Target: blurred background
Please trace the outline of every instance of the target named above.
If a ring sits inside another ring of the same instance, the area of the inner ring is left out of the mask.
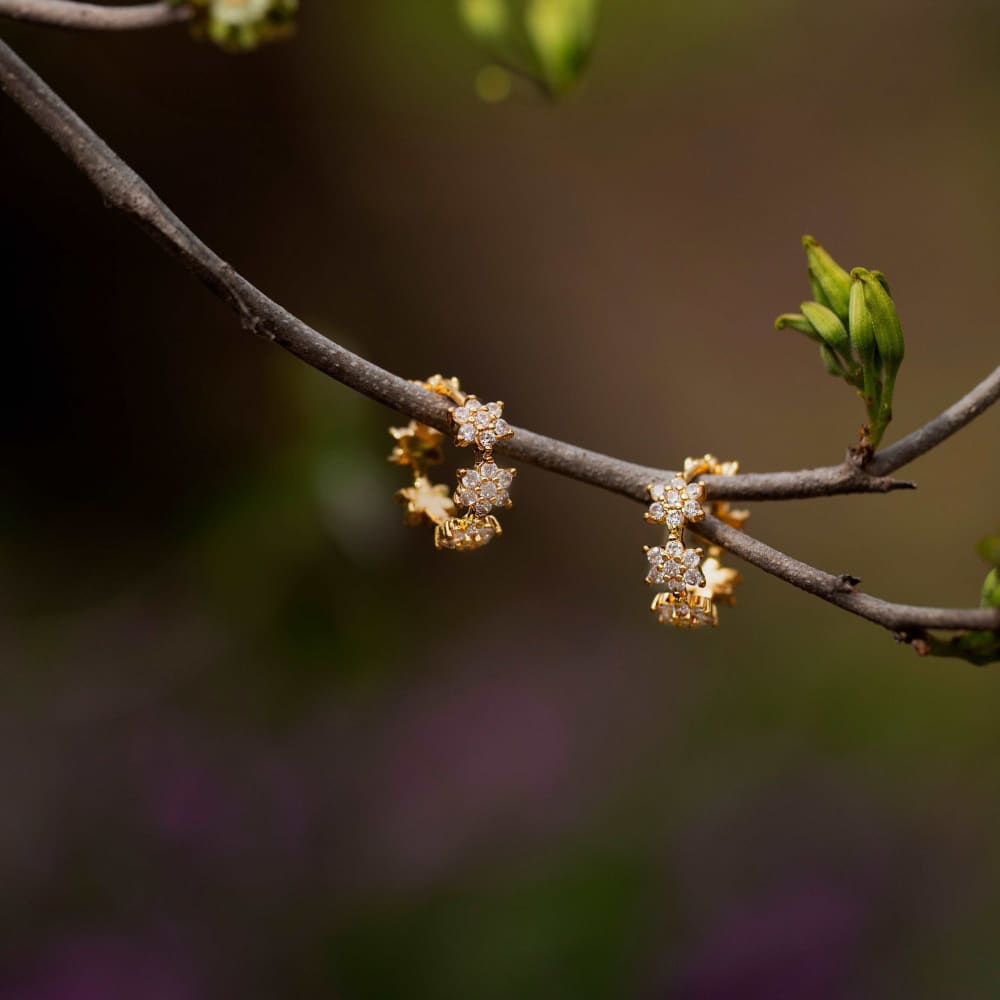
[[[4,358],[0,370],[0,996],[7,999],[278,997],[595,1000],[599,998],[984,997],[1000,993],[1000,695],[995,674],[958,661],[920,659],[885,633],[745,566],[738,604],[712,633],[678,633],[654,624],[641,546],[656,539],[636,504],[523,465],[503,540],[468,558],[433,551],[430,531],[406,529],[392,497],[406,473],[385,463],[393,415],[244,332],[226,308],[101,199],[21,112],[0,100]],[[880,268],[890,276],[908,339],[889,442],[956,400],[998,364],[994,311],[1000,191],[1000,8],[988,0],[608,1],[602,9],[593,61],[579,89],[554,105],[519,84],[505,103],[484,104],[473,85],[484,59],[447,0],[304,3],[296,38],[238,57],[190,40],[184,28],[110,36],[0,24],[6,38],[216,251],[305,320],[383,366],[414,379],[440,370],[506,406],[512,422],[635,461],[668,467],[708,449],[754,472],[835,463],[855,440],[863,405],[821,369],[812,344],[771,322],[809,296],[799,236],[813,232],[843,264]],[[753,506],[752,534],[894,601],[973,606],[985,571],[973,543],[998,525],[997,421],[992,413],[910,468],[920,492]]]

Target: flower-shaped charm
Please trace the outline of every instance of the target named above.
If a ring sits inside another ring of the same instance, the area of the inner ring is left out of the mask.
[[[684,595],[661,592],[656,595],[650,607],[660,623],[691,629],[718,625],[718,615],[712,598],[706,594],[693,593]]]
[[[418,475],[423,474],[430,465],[438,464],[443,461],[442,445],[444,440],[444,433],[413,420],[404,427],[390,427],[389,432],[396,442],[387,460],[394,464],[411,467]]]
[[[470,510],[477,517],[484,517],[496,508],[508,508],[512,506],[509,494],[509,490],[517,470],[501,468],[491,461],[481,461],[472,469],[458,469],[459,484],[454,495],[455,504]]]
[[[705,585],[716,601],[732,605],[734,601],[734,589],[741,581],[740,574],[734,569],[722,566],[717,556],[713,555],[702,563],[702,571],[707,581]]]
[[[700,568],[702,552],[701,548],[685,548],[678,539],[670,538],[662,546],[644,547],[649,564],[649,572],[645,581],[650,584],[665,584],[672,593],[681,593],[687,588],[705,587],[705,578]]]
[[[436,548],[458,551],[472,551],[482,547],[494,538],[502,534],[501,526],[495,517],[487,516],[482,518],[464,517],[451,518],[437,525],[435,530],[434,541]]]
[[[456,426],[455,437],[457,446],[477,445],[483,452],[490,453],[497,442],[512,436],[514,431],[503,417],[503,403],[499,401],[483,404],[474,396],[467,396],[463,405],[451,409],[451,417]]]
[[[697,522],[703,519],[705,515],[701,502],[704,498],[704,486],[699,483],[688,483],[680,476],[676,476],[666,483],[651,484],[648,488],[651,503],[645,517],[648,522],[656,524],[665,524],[673,530],[680,530],[686,522]]]
[[[420,476],[415,481],[413,486],[404,488],[397,491],[395,499],[405,507],[404,523],[411,526],[420,524],[426,521],[436,525],[455,515],[456,511],[447,486],[443,484],[432,484],[425,476]]]

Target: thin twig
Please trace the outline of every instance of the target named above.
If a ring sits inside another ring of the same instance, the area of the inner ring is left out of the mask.
[[[195,10],[189,6],[177,6],[164,2],[145,3],[119,7],[111,7],[71,0],[0,0],[0,15],[29,22],[64,28],[91,30],[132,30],[166,26],[191,19]]]
[[[237,312],[244,328],[277,343],[308,364],[372,399],[443,430],[449,426],[448,406],[442,398],[363,359],[313,329],[266,296],[203,243],[154,193],[7,45],[0,41],[0,86],[70,158],[108,202],[127,214]],[[895,605],[852,591],[849,578],[823,573],[709,517],[703,525],[703,535],[782,580],[896,632],[924,628],[1000,628],[1000,611],[934,609]],[[640,500],[645,499],[647,483],[664,478],[666,472],[616,459],[519,428],[505,453],[549,470]],[[913,486],[845,465],[801,471],[703,478],[713,499],[758,500],[824,496],[840,493],[881,492]],[[927,426],[953,424],[948,411]],[[987,405],[964,417],[966,423]]]
[[[973,629],[986,631],[1000,629],[1000,608],[953,609],[924,607],[892,603],[857,591],[854,579],[846,575],[834,575],[797,560],[736,529],[709,515],[692,528],[694,532],[774,576],[845,610],[900,634],[922,629]]]

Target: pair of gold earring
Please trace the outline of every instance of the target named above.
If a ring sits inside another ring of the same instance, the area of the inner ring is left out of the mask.
[[[445,434],[413,419],[407,426],[389,428],[395,444],[388,461],[411,469],[414,483],[398,491],[395,498],[405,506],[404,521],[410,525],[433,523],[435,548],[459,551],[475,551],[503,533],[494,511],[512,507],[509,491],[517,470],[499,467],[492,456],[495,445],[514,436],[503,414],[503,401],[485,403],[462,390],[458,379],[434,375],[418,385],[444,396],[456,404],[449,409],[456,446],[476,448],[477,456],[472,468],[458,468],[455,491],[429,480],[429,468],[443,462]],[[718,604],[734,604],[734,590],[741,578],[735,570],[721,566],[721,548],[687,547],[684,538],[685,527],[705,519],[705,487],[695,479],[702,474],[735,475],[739,462],[721,462],[712,455],[685,459],[682,472],[647,486],[650,503],[644,517],[648,523],[667,526],[667,535],[661,546],[644,546],[649,566],[646,584],[667,586],[656,595],[650,607],[659,622],[687,629],[718,625]],[[747,511],[734,509],[724,500],[709,503],[713,515],[739,529],[749,515]]]
[[[734,588],[740,581],[739,573],[720,564],[722,549],[711,545],[706,553],[701,547],[688,547],[684,540],[685,526],[704,520],[705,487],[694,479],[701,474],[734,475],[738,469],[738,462],[721,462],[711,454],[698,458],[686,458],[682,472],[647,486],[650,506],[643,516],[648,523],[667,526],[667,536],[660,546],[644,546],[649,566],[646,583],[652,585],[665,585],[667,590],[656,593],[650,608],[660,623],[688,629],[717,625],[719,603],[734,604]],[[733,509],[725,501],[715,501],[710,504],[712,514],[735,527],[741,527],[750,513]]]
[[[483,403],[476,396],[462,391],[458,378],[446,378],[439,373],[418,384],[449,399],[455,404],[449,410],[454,432],[454,443],[459,447],[473,447],[477,452],[472,468],[458,468],[455,491],[442,484],[432,484],[428,475],[429,466],[442,463],[445,434],[413,419],[406,427],[394,427],[389,430],[396,443],[388,458],[390,462],[411,468],[414,484],[396,492],[397,500],[405,506],[404,521],[411,525],[430,523],[434,525],[435,548],[457,551],[470,551],[480,548],[503,533],[500,523],[493,511],[511,507],[510,490],[517,470],[498,466],[494,460],[493,449],[499,443],[513,437],[513,430],[504,418],[502,401]]]

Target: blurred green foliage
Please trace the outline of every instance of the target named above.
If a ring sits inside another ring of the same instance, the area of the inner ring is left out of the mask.
[[[809,280],[815,301],[800,304],[800,313],[783,314],[774,321],[777,329],[791,328],[819,343],[821,361],[828,374],[841,378],[856,390],[865,403],[868,421],[862,433],[862,446],[869,449],[877,447],[891,421],[895,381],[904,356],[904,342],[900,321],[885,277],[881,272],[859,267],[847,272],[812,236],[804,236],[802,241],[806,252]]]
[[[192,6],[197,10],[192,30],[196,37],[205,37],[228,51],[243,51],[252,50],[262,43],[284,37],[291,33],[298,8],[298,0],[170,0],[176,6]]]
[[[946,640],[929,637],[929,651],[931,655],[964,659],[976,665],[984,665],[1000,661],[1000,631],[970,631]],[[1000,533],[983,538],[977,545],[977,550],[982,557],[993,564],[983,583],[979,605],[984,608],[1000,608]]]
[[[465,28],[483,47],[494,62],[487,77],[481,74],[476,83],[480,94],[485,100],[497,100],[510,91],[500,83],[497,71],[529,79],[551,97],[563,95],[577,84],[589,60],[594,42],[598,5],[597,0],[459,0],[458,9]]]

